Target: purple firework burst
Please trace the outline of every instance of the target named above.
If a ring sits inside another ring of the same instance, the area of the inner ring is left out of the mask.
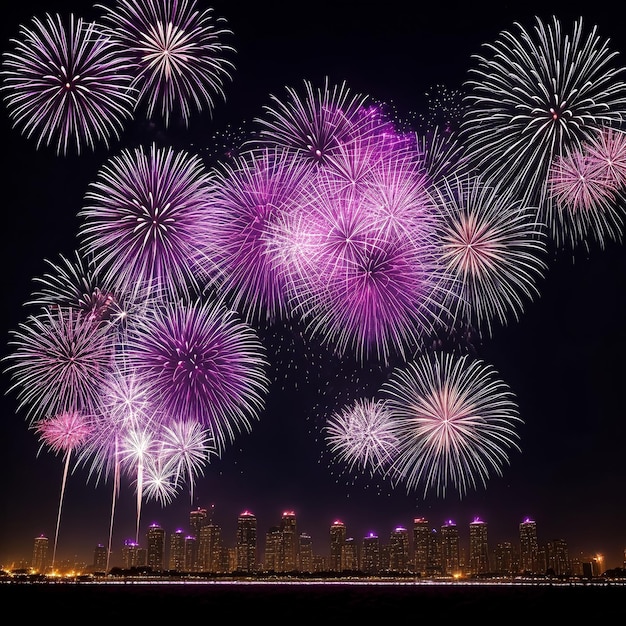
[[[482,482],[484,487],[492,471],[502,476],[502,467],[508,460],[508,449],[518,449],[516,427],[521,421],[514,395],[492,367],[479,360],[447,353],[423,354],[418,360],[395,369],[380,390],[393,415],[394,432],[398,440],[397,453],[389,474],[409,492],[423,486],[425,496],[431,488],[444,497],[449,488],[454,488],[462,495]]]
[[[274,225],[281,213],[288,210],[294,196],[306,180],[306,169],[296,163],[291,153],[280,149],[267,149],[247,152],[237,157],[230,164],[220,164],[215,170],[216,191],[213,205],[216,219],[211,228],[206,230],[207,248],[211,263],[219,265],[221,290],[248,321],[273,321],[287,316],[286,296],[283,276],[272,255],[269,246]]]
[[[273,252],[286,273],[290,307],[306,324],[309,332],[341,355],[351,351],[362,360],[371,357],[386,361],[391,354],[403,354],[420,343],[424,331],[432,331],[442,318],[443,301],[447,293],[447,280],[437,258],[430,204],[424,192],[423,177],[417,173],[417,160],[409,160],[404,149],[388,153],[370,164],[368,176],[355,186],[345,185],[332,168],[322,168],[298,197],[292,211],[283,215],[272,242]]]
[[[84,253],[94,259],[107,283],[123,292],[136,290],[138,285],[148,285],[151,289],[175,294],[190,287],[194,288],[198,285],[199,258],[202,248],[202,230],[208,219],[212,187],[210,178],[200,158],[183,151],[161,148],[152,145],[148,154],[142,147],[132,150],[123,150],[121,154],[110,159],[100,171],[86,194],[86,204],[78,215],[84,220],[78,230]]]
[[[129,364],[140,378],[151,381],[152,392],[161,412],[168,421],[193,420],[206,426],[220,454],[239,432],[250,430],[252,420],[258,418],[264,403],[269,384],[266,371],[267,363],[264,349],[254,330],[220,301],[197,301],[190,303],[181,301],[155,307],[148,313],[129,340],[127,355]]]
[[[104,11],[103,21],[133,58],[136,68],[133,86],[138,89],[138,105],[145,106],[149,120],[157,110],[168,127],[172,114],[179,113],[186,125],[194,108],[199,112],[205,109],[210,113],[214,111],[216,95],[225,99],[223,88],[226,81],[230,79],[234,64],[227,58],[235,50],[225,42],[232,34],[223,18],[215,18],[212,8],[199,10],[195,0],[180,0],[173,2],[166,0],[117,0],[113,6],[96,5]]]
[[[21,26],[19,38],[13,39],[14,51],[4,53],[2,73],[4,98],[10,117],[23,134],[36,139],[38,148],[42,145],[56,145],[56,152],[64,154],[74,149],[79,154],[84,146],[95,149],[97,143],[102,142],[108,147],[111,137],[119,138],[124,122],[131,117],[136,103],[136,92],[131,88],[132,76],[132,63],[122,47],[103,32],[103,28],[94,22],[87,23],[71,15],[67,21],[59,15],[46,14],[45,21],[34,16],[30,27]]]
[[[29,316],[26,322],[20,324],[18,330],[11,331],[10,345],[14,347],[13,352],[6,357],[11,363],[6,369],[14,381],[9,391],[17,391],[18,409],[25,409],[27,418],[32,422],[55,415],[75,411],[92,414],[98,405],[102,386],[113,366],[114,351],[112,337],[107,326],[98,325],[87,315],[75,310],[59,308],[55,311],[47,310],[36,316]]]

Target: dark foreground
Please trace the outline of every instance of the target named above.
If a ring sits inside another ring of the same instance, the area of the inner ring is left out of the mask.
[[[0,584],[0,603],[6,615],[9,608],[20,612],[8,614],[27,616],[31,619],[69,618],[73,620],[118,620],[127,624],[132,619],[157,619],[162,622],[175,617],[177,622],[184,618],[213,619],[227,620],[237,624],[246,618],[272,617],[310,624],[318,620],[320,624],[339,623],[364,618],[409,619],[476,618],[503,621],[529,619],[536,624],[550,616],[594,615],[594,621],[611,620],[614,624],[626,616],[626,584],[591,585],[561,585],[441,584],[416,583],[412,584],[324,583],[240,583],[172,583],[126,582],[101,584],[69,583]]]

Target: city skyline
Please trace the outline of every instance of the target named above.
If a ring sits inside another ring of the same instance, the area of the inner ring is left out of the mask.
[[[491,472],[487,481],[459,496],[449,484],[447,494],[413,492],[368,471],[355,471],[333,456],[324,440],[325,418],[359,398],[374,395],[389,378],[389,367],[334,357],[326,347],[285,326],[262,335],[270,360],[271,390],[259,420],[208,464],[191,489],[184,490],[165,508],[155,501],[143,502],[139,517],[132,480],[126,476],[116,504],[112,546],[143,532],[156,519],[167,529],[189,509],[216,503],[222,524],[247,509],[269,527],[284,509],[294,510],[312,537],[323,537],[333,519],[342,519],[358,538],[372,531],[383,534],[420,516],[437,526],[451,518],[460,526],[477,517],[488,521],[494,542],[510,537],[517,523],[528,516],[537,521],[541,541],[565,538],[572,553],[604,553],[607,567],[621,567],[626,540],[626,506],[623,455],[625,402],[621,390],[625,374],[626,255],[622,242],[607,242],[604,249],[592,244],[589,251],[556,251],[548,258],[545,276],[538,284],[539,295],[492,337],[471,346],[477,357],[492,365],[511,390],[519,407],[519,451],[511,447],[501,476]],[[400,2],[369,14],[323,2],[303,21],[297,8],[231,7],[229,2],[197,1],[227,20],[235,50],[233,80],[224,85],[225,102],[217,100],[213,112],[190,115],[188,127],[174,121],[167,130],[161,124],[135,120],[109,149],[86,150],[80,155],[60,156],[17,132],[3,107],[2,138],[10,160],[3,168],[6,210],[3,286],[4,357],[9,334],[28,314],[24,305],[36,287],[32,280],[50,271],[46,260],[72,256],[88,185],[95,180],[104,161],[124,148],[147,147],[153,142],[195,152],[208,164],[219,160],[245,136],[274,94],[283,95],[285,87],[299,88],[306,79],[319,84],[326,77],[396,108],[399,119],[457,122],[458,95],[477,54],[517,21],[532,29],[535,16],[561,18],[566,29],[581,15],[586,29],[598,25],[598,36],[609,39],[620,66],[626,65],[626,42],[608,11],[581,3],[533,4],[515,10],[505,7],[428,8],[419,22],[407,20]],[[63,476],[63,456],[45,449],[19,407],[14,393],[3,394],[1,433],[5,502],[0,521],[0,563],[31,554],[33,539],[43,533],[53,540]],[[89,559],[96,544],[107,544],[113,497],[111,481],[98,480],[84,465],[66,476],[57,558],[61,561],[78,553]],[[30,17],[54,11],[92,16],[99,12],[74,0],[24,3],[6,10],[2,31],[3,51]],[[11,384],[3,374],[5,393]]]

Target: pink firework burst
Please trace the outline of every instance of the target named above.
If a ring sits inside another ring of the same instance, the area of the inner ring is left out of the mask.
[[[583,151],[589,160],[602,171],[604,171],[611,183],[615,185],[618,190],[622,190],[626,184],[626,134],[624,131],[610,127],[604,127],[602,131],[583,145]]]
[[[549,193],[560,216],[563,232],[567,232],[572,247],[582,243],[588,248],[590,239],[594,239],[602,248],[606,239],[620,240],[623,220],[623,213],[616,203],[617,185],[605,161],[589,157],[584,150],[574,150],[568,154],[557,158],[551,168],[549,182]]]

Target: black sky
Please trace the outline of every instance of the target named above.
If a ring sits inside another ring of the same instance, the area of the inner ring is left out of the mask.
[[[316,383],[273,391],[262,419],[196,482],[194,502],[184,493],[166,510],[153,503],[144,506],[142,528],[158,520],[168,532],[187,527],[189,509],[213,504],[227,539],[233,538],[237,515],[246,508],[257,514],[260,534],[279,521],[283,509],[295,510],[301,531],[310,531],[317,552],[326,552],[329,525],[338,517],[348,525],[348,533],[358,539],[372,529],[385,539],[396,525],[409,526],[414,516],[426,516],[435,527],[452,518],[463,532],[476,515],[489,522],[490,541],[517,540],[517,525],[528,515],[537,521],[540,543],[561,537],[570,544],[570,555],[603,553],[608,567],[621,566],[626,541],[624,353],[626,346],[626,256],[623,244],[609,244],[606,249],[592,248],[589,254],[558,253],[551,257],[539,300],[528,304],[523,316],[476,349],[479,357],[492,364],[516,395],[524,424],[520,429],[522,453],[513,452],[502,476],[460,498],[453,491],[448,498],[421,497],[358,477],[352,481],[331,466],[320,436],[317,409],[325,400]],[[269,3],[198,0],[228,20],[236,51],[232,83],[225,85],[226,103],[218,103],[213,116],[193,116],[188,130],[177,128],[166,137],[181,148],[210,151],[217,132],[249,125],[274,95],[283,95],[285,86],[299,87],[303,80],[346,82],[350,89],[396,106],[403,113],[423,110],[435,85],[459,90],[472,64],[471,55],[517,21],[530,28],[536,15],[548,20],[554,13],[568,28],[579,15],[619,52],[618,62],[626,64],[626,37],[605,3],[525,3],[522,10],[505,3],[494,9],[491,3],[429,3],[428,8],[408,11],[409,3],[392,0],[373,6],[354,2]],[[125,146],[153,140],[158,131],[137,120],[111,149],[62,158],[20,135],[11,125],[4,106],[0,118],[4,156],[1,172],[4,210],[2,327],[4,346],[11,330],[26,318],[24,303],[33,289],[32,279],[48,270],[44,260],[73,253],[83,195],[106,158]],[[4,505],[0,511],[0,566],[30,554],[34,537],[43,533],[53,538],[62,472],[62,459],[44,451],[38,455],[39,443],[17,410],[14,395],[3,396],[0,424],[0,457]],[[107,543],[111,496],[110,485],[89,482],[85,470],[78,470],[67,482],[57,558],[78,557],[90,563],[96,543]],[[80,0],[37,2],[26,0],[3,12],[1,47],[6,51],[19,26],[46,12],[95,17],[98,13]],[[351,373],[331,367],[316,372],[316,361],[297,360],[325,390],[329,384],[348,398],[354,390]],[[114,549],[134,535],[134,497],[129,486],[123,491],[116,514]],[[9,378],[3,374],[3,389],[9,389]],[[286,362],[275,365],[282,374]]]

